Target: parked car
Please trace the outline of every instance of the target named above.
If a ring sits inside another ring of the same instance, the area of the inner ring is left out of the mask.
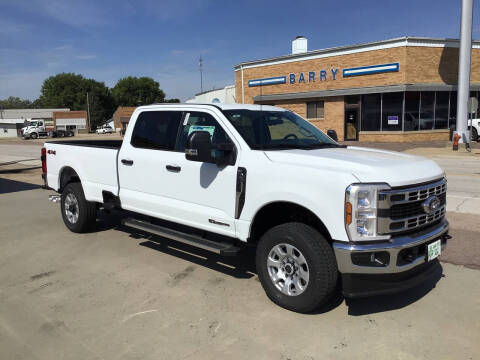
[[[225,104],[207,105],[194,104],[174,105],[161,104],[139,107],[133,112],[124,140],[97,140],[46,142],[42,152],[42,167],[45,186],[59,193],[49,197],[59,203],[64,224],[73,232],[86,232],[95,227],[98,209],[127,211],[130,217],[123,220],[125,226],[171,239],[225,256],[237,255],[246,245],[256,246],[256,271],[267,296],[278,305],[297,312],[308,312],[328,302],[340,283],[345,296],[354,297],[395,292],[417,285],[438,273],[440,266],[437,258],[447,243],[449,226],[445,217],[447,184],[443,170],[432,160],[403,153],[341,145],[296,114],[278,107],[262,105]]]
[[[55,138],[56,137],[70,137],[74,136],[74,132],[70,130],[65,130],[60,129],[56,130],[52,130],[48,132],[48,136],[51,137]]]
[[[100,134],[113,133],[113,129],[109,126],[103,126],[99,128],[96,131],[97,134]]]

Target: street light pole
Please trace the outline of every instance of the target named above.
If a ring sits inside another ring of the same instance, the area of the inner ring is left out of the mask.
[[[90,117],[89,102],[89,95],[87,91],[87,110],[88,124],[88,128],[87,130],[89,134],[91,130],[91,121]]]
[[[469,143],[469,135],[467,123],[468,121],[468,99],[470,95],[470,76],[471,60],[472,36],[473,0],[462,0],[461,24],[460,41],[459,61],[457,105],[456,132],[460,137],[459,142],[462,143]]]

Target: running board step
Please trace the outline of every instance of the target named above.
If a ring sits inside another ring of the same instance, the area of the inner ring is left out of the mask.
[[[216,253],[223,256],[234,256],[238,254],[241,248],[226,242],[219,242],[206,239],[202,237],[174,230],[147,222],[131,218],[122,220],[123,225],[150,233],[177,241],[183,243],[199,248]]]

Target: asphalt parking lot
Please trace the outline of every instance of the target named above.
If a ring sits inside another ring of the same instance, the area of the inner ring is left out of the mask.
[[[47,202],[48,192],[40,188],[40,171],[37,160],[0,166],[0,359],[210,359],[214,358],[251,359],[383,359],[476,359],[480,357],[478,338],[480,331],[480,203],[480,154],[454,156],[442,147],[424,147],[402,150],[430,156],[446,170],[449,183],[448,197],[452,239],[441,259],[442,271],[431,282],[401,294],[348,301],[339,296],[327,307],[309,315],[301,315],[281,309],[268,300],[256,276],[251,251],[237,258],[224,258],[162,238],[137,233],[120,226],[120,214],[103,215],[99,220],[97,232],[79,235],[68,231],[61,220],[59,205]],[[0,143],[0,163],[12,162],[11,156],[38,157],[41,143]]]

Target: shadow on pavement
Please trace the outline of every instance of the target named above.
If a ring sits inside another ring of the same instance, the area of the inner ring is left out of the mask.
[[[228,257],[222,256],[171,240],[152,235],[147,241],[141,242],[140,245],[170,255],[177,257],[190,262],[222,273],[226,275],[241,279],[246,279],[254,277],[256,273],[254,261],[254,249],[249,248],[245,248],[240,255],[233,257]]]
[[[0,178],[0,194],[4,194],[16,192],[32,190],[41,188],[41,186],[39,185],[24,182],[12,180],[8,179]]]
[[[247,279],[256,276],[255,263],[255,248],[245,247],[238,256],[231,257],[223,256],[192,246],[159,236],[141,231],[121,225],[121,219],[132,216],[127,212],[123,213],[115,211],[110,214],[100,214],[95,231],[105,231],[111,229],[124,232],[134,239],[141,240],[138,245],[173,256],[177,257],[190,262],[222,273],[236,278]]]
[[[39,169],[42,167],[40,166],[31,166],[33,167],[24,168],[8,169],[4,169],[0,170],[0,174],[11,174],[20,173],[26,171]]]
[[[429,293],[436,285],[439,280],[443,277],[443,269],[440,264],[431,278],[415,287],[405,291],[394,294],[355,299],[346,299],[346,304],[348,307],[348,315],[358,316],[394,310],[405,307],[419,300]]]
[[[132,215],[127,213],[115,212],[108,214],[101,214],[95,231],[104,231],[112,229],[124,232],[134,239],[140,240],[139,245],[165,254],[179,258],[200,266],[240,279],[248,279],[254,277],[258,281],[255,265],[255,247],[245,247],[239,256],[231,257],[226,257],[185,244],[121,225],[121,219]],[[358,316],[394,310],[405,307],[421,299],[432,290],[443,276],[443,269],[439,263],[432,277],[425,282],[409,290],[390,295],[375,296],[357,299],[344,298],[340,286],[330,300],[325,305],[310,313],[310,315],[319,315],[335,309],[345,301],[348,308],[348,315]]]

